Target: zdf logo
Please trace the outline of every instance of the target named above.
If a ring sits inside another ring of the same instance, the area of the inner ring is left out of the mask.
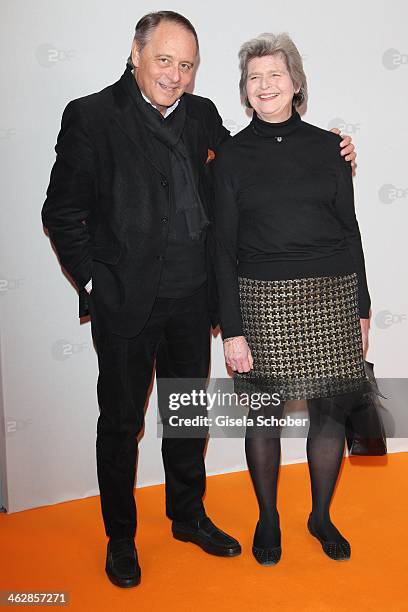
[[[23,279],[21,278],[8,279],[4,278],[0,278],[0,295],[5,294],[10,291],[19,289],[23,284]]]
[[[87,342],[73,343],[63,339],[60,339],[53,343],[51,350],[52,355],[55,360],[60,361],[66,361],[70,357],[77,354],[82,352],[90,346]]]
[[[48,68],[53,66],[62,61],[67,61],[73,59],[75,56],[75,50],[68,50],[58,49],[53,45],[49,43],[45,43],[36,48],[36,56],[37,60],[41,66]]]
[[[408,54],[402,54],[396,49],[391,48],[387,50],[383,53],[382,59],[382,63],[385,69],[390,70],[395,70],[401,66],[408,64]]]
[[[5,420],[5,432],[6,436],[10,436],[26,429],[32,424],[32,419],[19,419],[9,418]]]
[[[378,328],[383,329],[387,329],[395,324],[400,324],[406,321],[408,315],[404,314],[400,314],[392,313],[388,310],[384,310],[377,313],[375,317],[375,322]]]
[[[381,202],[385,204],[389,204],[393,202],[398,199],[403,199],[408,197],[408,188],[402,189],[404,188],[398,188],[391,184],[384,184],[379,190],[379,198]]]
[[[329,122],[328,126],[328,130],[331,130],[333,128],[338,128],[342,134],[354,134],[360,129],[361,123],[354,123],[348,122],[341,118],[335,118]]]

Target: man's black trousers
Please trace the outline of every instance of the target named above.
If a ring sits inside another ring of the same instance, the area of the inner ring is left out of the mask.
[[[205,285],[192,295],[184,298],[157,298],[148,321],[142,331],[136,337],[126,338],[112,334],[100,323],[90,295],[90,302],[92,335],[98,355],[99,375],[97,388],[100,413],[97,428],[96,455],[101,504],[106,533],[110,537],[134,537],[136,530],[136,507],[134,497],[134,487],[137,453],[137,436],[144,424],[144,411],[155,362],[157,378],[206,378],[208,374],[210,353],[210,325],[208,312],[207,289]],[[183,521],[203,517],[205,513],[202,500],[205,489],[205,474],[204,453],[206,437],[177,438],[163,437],[162,450],[166,484],[166,512],[168,517],[174,520]]]

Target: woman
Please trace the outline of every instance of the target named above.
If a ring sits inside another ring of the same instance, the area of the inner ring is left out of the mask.
[[[221,324],[226,362],[235,372],[235,381],[279,392],[281,402],[271,411],[281,416],[285,399],[307,399],[310,423],[307,445],[307,453],[312,495],[312,508],[307,528],[320,542],[325,553],[334,560],[348,559],[351,553],[350,544],[331,521],[329,507],[344,452],[344,417],[364,388],[366,380],[363,357],[367,348],[370,303],[361,240],[354,208],[351,168],[338,154],[339,136],[302,121],[296,109],[307,101],[307,85],[300,54],[287,34],[264,34],[244,44],[239,51],[241,73],[240,90],[245,104],[254,111],[251,123],[222,148],[214,163],[216,192],[215,213],[217,245],[216,265],[220,299]],[[257,435],[254,427],[248,427],[245,444],[247,460],[259,505],[259,518],[254,535],[253,554],[262,565],[276,564],[281,557],[281,541],[276,497],[280,455],[280,434]]]

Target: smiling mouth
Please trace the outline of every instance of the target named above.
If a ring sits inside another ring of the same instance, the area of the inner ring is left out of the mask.
[[[277,93],[271,93],[267,94],[260,94],[258,97],[262,100],[268,100],[276,98],[279,94]]]
[[[163,90],[169,93],[175,93],[177,89],[176,87],[172,87],[165,85],[164,84],[159,82],[160,83],[158,83]]]

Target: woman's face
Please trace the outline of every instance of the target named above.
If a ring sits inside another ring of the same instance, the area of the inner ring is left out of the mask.
[[[287,68],[285,58],[280,54],[252,58],[248,63],[247,94],[250,104],[262,120],[270,122],[281,122],[286,120],[291,116],[292,110],[292,102],[294,94],[298,92],[300,88],[295,89]]]

